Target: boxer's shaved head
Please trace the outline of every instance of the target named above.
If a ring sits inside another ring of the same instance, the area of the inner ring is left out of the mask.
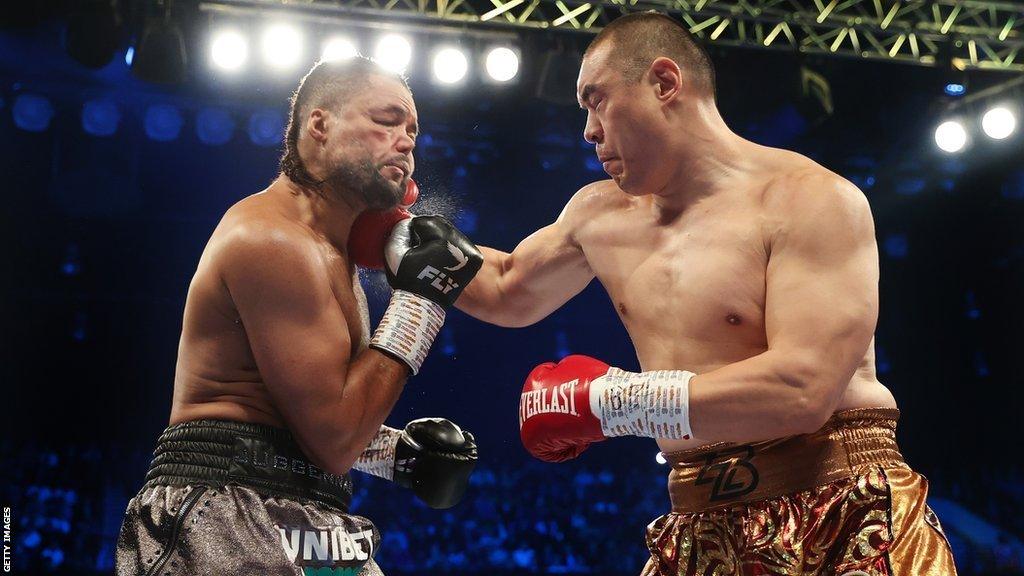
[[[386,70],[370,59],[360,56],[336,61],[320,61],[302,79],[290,100],[289,119],[285,139],[285,150],[280,162],[280,171],[297,183],[315,188],[320,183],[310,176],[300,157],[298,144],[302,126],[314,108],[338,111],[356,94],[373,87],[373,80],[377,78],[388,78],[398,81],[408,90],[408,83],[402,75]]]
[[[707,53],[680,23],[668,16],[654,12],[644,12],[619,17],[603,29],[590,44],[584,56],[591,54],[599,47],[608,45],[607,64],[619,70],[627,81],[638,82],[648,70],[652,62],[659,57],[671,58],[691,78],[698,93],[713,97],[715,90],[715,79],[713,66]]]

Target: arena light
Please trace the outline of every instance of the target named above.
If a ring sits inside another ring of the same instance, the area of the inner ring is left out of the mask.
[[[12,108],[12,114],[15,126],[23,130],[34,132],[41,132],[47,129],[54,114],[54,107],[46,97],[32,94],[20,94],[14,100]]]
[[[211,46],[211,58],[214,65],[221,70],[230,71],[236,71],[244,65],[248,57],[248,43],[245,37],[236,31],[232,30],[223,30],[214,34]]]
[[[261,40],[262,54],[265,61],[272,67],[280,70],[292,68],[300,61],[303,51],[303,42],[301,33],[299,29],[289,24],[278,23],[269,26],[263,33]]]
[[[952,120],[941,123],[936,129],[934,136],[936,144],[940,149],[948,153],[953,153],[960,152],[966,146],[967,140],[967,134],[966,130],[961,122]]]
[[[205,108],[196,115],[196,133],[198,138],[202,143],[213,146],[222,145],[230,141],[233,136],[235,128],[235,123],[232,117],[226,110],[218,108]]]
[[[412,51],[412,46],[408,39],[398,34],[387,34],[378,41],[374,54],[374,58],[380,66],[391,71],[401,73],[405,71],[411,61]]]
[[[330,39],[324,44],[321,56],[321,59],[325,61],[337,61],[347,59],[354,57],[359,53],[356,44],[350,39],[343,37],[335,37]]]
[[[256,145],[265,147],[278,146],[283,141],[285,128],[285,119],[282,113],[274,109],[266,109],[254,113],[250,118],[248,128],[250,140]]]
[[[498,82],[506,82],[512,79],[517,75],[519,66],[519,58],[515,51],[506,47],[497,47],[490,50],[486,56],[485,65],[486,70],[490,78]]]
[[[103,99],[87,101],[83,106],[81,119],[83,130],[90,135],[101,137],[111,136],[116,132],[121,119],[121,112],[114,103]]]
[[[1007,138],[1015,131],[1016,125],[1016,118],[1012,111],[1003,106],[997,106],[988,110],[982,117],[982,128],[986,135],[995,140],[1001,140]]]
[[[950,82],[944,87],[944,91],[947,95],[956,97],[963,96],[966,92],[966,87],[963,83]]]
[[[451,47],[446,47],[436,51],[433,61],[433,71],[435,79],[440,83],[445,84],[454,84],[465,78],[468,68],[468,61],[466,55],[461,50]]]
[[[664,465],[667,464],[667,460],[663,452],[657,452],[655,458],[656,463],[660,465]]]
[[[177,139],[184,123],[183,117],[179,109],[172,105],[164,104],[156,104],[149,107],[146,111],[144,119],[145,132],[150,139],[160,142],[169,142]]]

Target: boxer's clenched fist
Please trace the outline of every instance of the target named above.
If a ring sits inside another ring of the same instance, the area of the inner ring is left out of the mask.
[[[590,383],[608,373],[609,366],[601,361],[583,355],[573,355],[567,357],[557,364],[550,362],[539,365],[528,376],[522,392],[520,406],[520,433],[523,446],[535,457],[543,461],[559,462],[575,458],[593,443],[606,440],[599,418],[592,412],[590,398]]]
[[[396,290],[403,290],[428,299],[446,308],[451,306],[480,269],[483,262],[482,254],[471,241],[442,216],[433,215],[415,217],[401,221],[394,228],[386,246],[387,274],[389,284]]]

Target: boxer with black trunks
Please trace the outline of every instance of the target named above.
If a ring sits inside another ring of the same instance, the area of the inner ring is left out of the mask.
[[[591,443],[624,434],[655,438],[672,466],[668,481],[672,511],[648,526],[646,575],[847,575],[954,576],[951,552],[935,516],[926,505],[927,481],[905,464],[895,442],[896,402],[874,373],[873,337],[878,307],[878,260],[871,213],[865,197],[855,186],[803,156],[746,141],[728,129],[715,104],[713,70],[706,54],[676,21],[660,14],[644,13],[618,17],[594,39],[584,56],[577,87],[580,105],[588,112],[585,133],[611,179],[588,185],[574,195],[556,221],[525,239],[511,254],[483,247],[485,265],[457,306],[479,319],[505,326],[526,326],[550,314],[597,277],[606,289],[633,342],[643,371],[634,374],[579,355],[539,366],[529,375],[520,400],[521,441],[539,459],[556,462],[576,457]]]
[[[404,213],[394,206],[415,202],[416,189],[411,180],[418,115],[405,79],[380,69],[369,60],[358,58],[343,62],[318,64],[305,76],[294,96],[280,176],[265,190],[239,202],[227,211],[205,248],[187,295],[169,426],[161,436],[143,488],[129,504],[117,544],[116,571],[120,575],[213,574],[381,575],[374,558],[381,536],[369,519],[348,513],[352,468],[394,481],[434,508],[452,507],[462,496],[477,457],[474,437],[446,419],[422,418],[399,430],[383,426],[410,373],[416,375],[449,308],[482,265],[474,245],[440,217],[417,218],[400,246],[391,239],[388,281],[395,290],[382,320],[370,338],[367,307],[356,270],[360,254],[383,252],[380,214]],[[445,269],[448,282],[438,289],[421,271]]]

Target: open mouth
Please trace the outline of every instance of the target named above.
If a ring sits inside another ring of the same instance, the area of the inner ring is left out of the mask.
[[[386,164],[383,168],[389,168],[399,173],[400,176],[404,178],[408,175],[408,170],[404,166],[393,164]]]

